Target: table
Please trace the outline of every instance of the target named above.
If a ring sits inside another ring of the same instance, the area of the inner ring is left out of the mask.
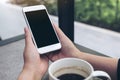
[[[21,71],[23,66],[23,54],[25,43],[24,39],[20,40],[6,45],[0,47],[0,79],[5,80],[17,80],[17,78]],[[96,55],[104,56],[104,55],[89,49],[79,45],[75,44],[79,50],[80,49],[82,51],[89,52],[87,53],[92,53]],[[48,80],[48,74],[47,72],[43,79],[44,80]]]

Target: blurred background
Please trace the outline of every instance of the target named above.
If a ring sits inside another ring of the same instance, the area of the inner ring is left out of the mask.
[[[52,21],[56,24],[60,25],[59,21],[62,17],[63,23],[67,21],[67,26],[63,28],[67,29],[69,35],[73,35],[74,40],[73,41],[81,51],[92,53],[96,55],[106,56],[119,58],[120,56],[120,49],[119,51],[120,45],[120,0],[0,0],[0,79],[7,80],[16,80],[19,74],[22,69],[23,63],[23,59],[24,41],[24,27],[26,27],[27,26],[24,19],[22,12],[22,8],[26,6],[36,5],[43,4],[47,7],[48,12],[50,13],[50,17]],[[74,10],[67,14],[60,17],[60,13],[64,14],[65,13],[57,9],[71,8],[67,6],[63,6],[66,4],[69,4],[69,6],[73,6],[72,9]],[[75,34],[71,34],[71,30],[69,33],[69,28],[71,25],[70,17],[73,17],[73,24],[71,29],[73,29],[72,32]],[[73,5],[71,5],[70,1],[74,1]],[[72,12],[74,16],[69,16]],[[59,26],[61,27],[65,26],[64,25],[64,23],[63,26]],[[62,5],[60,4],[63,3]]]
[[[120,32],[120,22],[119,24],[120,16],[120,0],[93,0],[95,1],[91,0],[74,0],[75,2],[75,20],[78,21],[88,24],[97,26],[98,27],[106,28],[112,30],[119,32]],[[22,6],[26,6],[35,5],[42,4],[46,5],[47,8],[50,14],[58,16],[56,15],[58,15],[57,8],[57,0],[10,0],[9,2],[13,4],[19,5]]]
[[[119,39],[120,41],[120,22],[119,24],[120,18],[120,0],[79,0],[73,0],[74,2],[74,12],[71,11],[72,14],[73,12],[74,18],[74,29],[73,27],[74,35],[74,42],[91,49],[107,54],[119,54],[119,50],[118,48],[120,44]],[[66,0],[1,0],[0,2],[1,9],[0,7],[1,12],[0,19],[1,17],[0,24],[1,24],[0,29],[0,39],[1,41],[6,40],[8,42],[12,41],[11,38],[13,38],[17,36],[23,37],[24,32],[23,29],[26,25],[22,13],[22,7],[35,5],[44,4],[47,8],[47,9],[50,14],[50,15],[54,16],[54,22],[57,22],[56,24],[61,24],[60,23],[58,23],[58,12],[61,12],[59,11],[58,10],[58,5],[60,1],[64,3],[62,6],[65,4],[66,4],[70,1]],[[113,47],[117,47],[113,50],[112,49]],[[1,42],[1,44],[4,44],[4,42]],[[97,43],[97,45],[94,45],[94,43]],[[83,38],[83,35],[87,35],[85,36]],[[17,39],[13,39],[13,42],[15,40]],[[69,21],[69,19],[68,18],[68,23]],[[64,13],[63,11],[62,15]],[[10,40],[7,40],[8,38]],[[65,5],[64,8],[66,7]],[[66,17],[69,18],[68,16]],[[66,20],[65,22],[67,22]],[[67,25],[69,26],[71,25]],[[101,47],[102,45],[102,49]],[[63,22],[64,24],[64,21]]]

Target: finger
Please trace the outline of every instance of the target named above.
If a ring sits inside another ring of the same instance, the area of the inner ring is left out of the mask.
[[[48,58],[48,56],[44,55],[39,56],[42,57],[40,58],[46,61],[50,60]]]
[[[33,45],[33,40],[32,42],[31,34],[28,28],[29,27],[25,27],[24,32],[25,30],[25,43],[28,47],[28,45]]]
[[[54,53],[50,53],[45,56],[49,57],[47,58],[53,62],[59,59],[63,58],[65,57],[60,54],[62,53],[55,52]]]
[[[61,56],[55,55],[50,57],[49,56],[49,60],[51,60],[53,62],[60,59],[67,58],[65,56]]]
[[[63,41],[67,39],[68,41],[69,39],[63,32],[57,25],[53,24],[57,34],[61,41]]]
[[[53,53],[50,53],[46,55],[50,61],[54,62],[56,59],[57,61],[56,57],[58,57],[54,54],[53,56]]]
[[[57,25],[53,24],[56,31],[59,37],[64,35],[64,33],[62,31]]]

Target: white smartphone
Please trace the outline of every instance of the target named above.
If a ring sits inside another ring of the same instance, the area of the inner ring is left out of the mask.
[[[32,35],[32,38],[34,43],[37,48],[37,49],[40,54],[44,54],[52,51],[59,50],[61,48],[61,44],[59,40],[55,30],[52,24],[47,11],[45,6],[43,5],[35,5],[37,6],[32,6],[24,7],[23,10],[23,14],[25,18],[27,25],[29,28]]]

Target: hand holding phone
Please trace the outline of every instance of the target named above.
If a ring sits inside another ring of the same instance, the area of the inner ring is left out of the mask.
[[[39,5],[35,6],[31,6],[25,7],[23,9],[23,13],[27,24],[29,28],[32,35],[32,38],[35,45],[39,53],[42,54],[57,50],[59,50],[61,48],[61,44],[59,40],[55,30],[48,15],[48,13],[45,6],[43,5]]]

